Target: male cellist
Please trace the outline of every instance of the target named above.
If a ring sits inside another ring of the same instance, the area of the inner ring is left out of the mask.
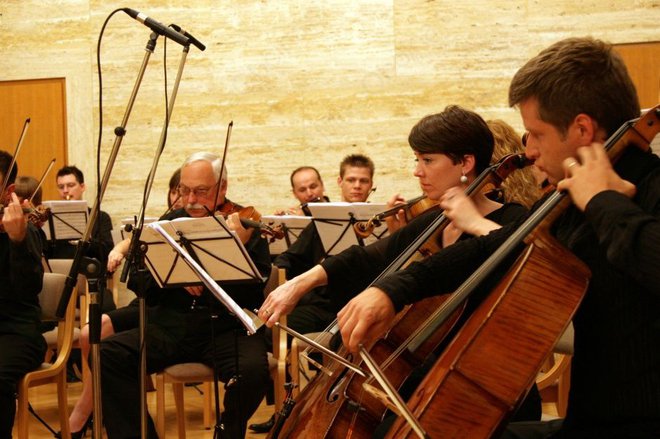
[[[592,273],[590,285],[573,321],[575,328],[575,345],[568,409],[566,419],[547,423],[510,424],[505,434],[505,438],[660,438],[660,251],[660,161],[657,156],[629,147],[613,168],[601,144],[625,121],[638,117],[640,112],[636,91],[623,62],[610,45],[590,38],[572,38],[554,44],[529,61],[514,76],[509,91],[509,104],[519,108],[528,135],[526,153],[559,189],[568,191],[574,204],[554,223],[553,234],[589,267]],[[397,311],[404,305],[421,299],[426,294],[450,293],[469,275],[515,230],[517,226],[506,226],[488,235],[460,242],[419,263],[379,281],[350,301],[338,315],[344,344],[354,352],[359,344],[379,336]]]

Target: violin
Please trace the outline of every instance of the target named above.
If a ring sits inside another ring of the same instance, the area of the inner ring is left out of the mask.
[[[27,217],[28,221],[37,227],[41,227],[50,217],[51,213],[50,208],[46,208],[42,206],[36,207],[22,207],[23,214]],[[0,218],[3,218],[5,206],[0,206]]]
[[[225,218],[233,213],[238,213],[242,225],[246,228],[250,228],[261,231],[260,232],[263,238],[268,238],[270,242],[284,237],[284,232],[281,225],[273,226],[264,223],[260,221],[262,216],[253,206],[243,207],[230,201],[227,201],[216,210],[216,214],[219,213]]]
[[[403,204],[396,205],[391,208],[373,216],[369,220],[356,222],[353,226],[356,234],[362,238],[366,238],[371,235],[374,229],[378,227],[382,224],[383,220],[391,216],[395,215],[402,210],[404,211],[406,222],[408,222],[429,209],[437,205],[437,201],[430,200],[425,194],[407,201]]]

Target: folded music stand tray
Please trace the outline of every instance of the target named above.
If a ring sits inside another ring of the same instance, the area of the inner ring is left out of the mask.
[[[312,214],[314,223],[323,245],[326,256],[331,256],[339,253],[352,245],[367,245],[385,236],[387,231],[386,227],[382,225],[375,229],[368,238],[361,238],[354,232],[353,225],[359,221],[365,221],[386,210],[387,206],[383,203],[368,203],[329,202],[325,203],[309,203],[307,206]]]

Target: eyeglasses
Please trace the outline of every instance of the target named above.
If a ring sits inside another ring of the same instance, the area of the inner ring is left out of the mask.
[[[211,188],[205,187],[189,188],[183,185],[178,185],[178,192],[181,197],[187,197],[192,192],[196,198],[206,198],[209,194],[211,192]]]

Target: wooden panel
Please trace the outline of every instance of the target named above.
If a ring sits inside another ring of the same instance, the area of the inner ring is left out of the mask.
[[[13,154],[26,118],[31,120],[22,148],[17,160],[19,175],[29,175],[39,179],[52,159],[56,157],[56,162],[43,185],[43,200],[58,199],[55,181],[55,172],[67,163],[67,135],[65,78],[48,78],[30,80],[0,81],[0,148]]]
[[[641,108],[650,108],[656,105],[660,102],[660,42],[647,42],[645,43],[638,43],[615,45],[615,49],[619,52],[624,60],[638,92]]]

